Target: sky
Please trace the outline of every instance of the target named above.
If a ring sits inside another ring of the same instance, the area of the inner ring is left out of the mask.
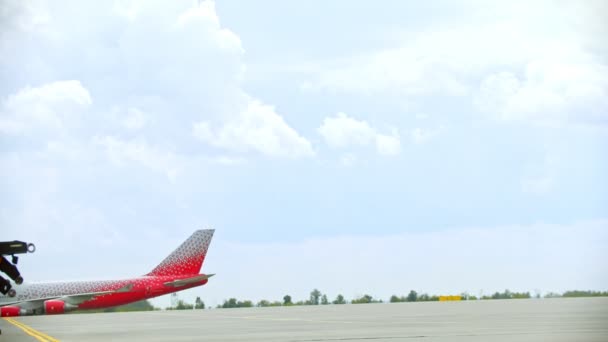
[[[206,286],[178,294],[189,302],[198,296],[213,306],[228,298],[281,300],[285,293],[300,301],[316,287],[333,299],[339,293],[350,299],[365,294],[384,299],[414,290],[435,294],[488,293],[505,289],[543,293],[573,289],[608,290],[608,40],[608,27],[600,15],[608,11],[605,1],[426,1],[208,1],[0,1],[0,238],[35,242],[37,253],[21,257],[19,266],[27,281],[122,278],[147,273],[197,228],[217,229],[202,271],[217,274]],[[168,297],[154,300],[158,306],[168,306]]]

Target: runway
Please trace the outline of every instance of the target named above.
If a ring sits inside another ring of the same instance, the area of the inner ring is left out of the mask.
[[[289,341],[293,342],[326,341],[427,341],[608,341],[608,298],[569,298],[562,299],[493,300],[479,301],[342,305],[182,311],[166,311],[123,313],[81,314],[17,317],[15,321],[46,335],[50,341],[232,341]],[[6,320],[1,320],[0,325],[3,331],[0,341],[45,341],[28,334]]]

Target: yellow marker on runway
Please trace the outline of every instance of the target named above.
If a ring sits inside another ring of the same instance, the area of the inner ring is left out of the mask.
[[[35,338],[39,341],[44,342],[60,342],[60,341],[43,333],[36,330],[14,319],[10,318],[4,318],[6,321],[14,325],[22,330],[29,335]]]

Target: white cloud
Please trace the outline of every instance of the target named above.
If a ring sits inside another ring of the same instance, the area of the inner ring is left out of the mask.
[[[89,105],[92,101],[88,90],[84,88],[80,82],[76,80],[70,80],[66,81],[59,81],[32,88],[28,86],[20,90],[17,94],[10,96],[5,105],[10,109],[25,104],[40,102],[47,104],[60,104],[65,102],[74,103],[82,105]]]
[[[319,89],[352,93],[359,93],[368,95],[380,93],[398,95],[402,94],[417,95],[437,91],[445,91],[451,94],[461,95],[467,93],[468,87],[460,81],[454,71],[441,72],[442,67],[441,62],[431,60],[421,57],[419,53],[412,53],[417,47],[408,47],[406,48],[392,49],[350,59],[335,64],[343,66],[323,71],[319,75],[319,79],[315,82],[305,84],[304,89]]]
[[[107,42],[108,47],[102,51],[109,53],[110,66],[114,77],[125,83],[120,88],[142,95],[152,95],[159,96],[175,104],[180,103],[187,104],[181,112],[183,116],[194,117],[201,112],[207,112],[209,108],[226,104],[240,97],[245,93],[239,86],[245,66],[242,60],[244,52],[240,38],[235,33],[221,26],[213,1],[204,1],[199,4],[178,2],[164,3],[141,2],[128,11],[133,18],[121,27],[122,32],[115,36],[119,44]]]
[[[80,119],[70,116],[81,114],[81,110],[92,104],[92,100],[88,91],[78,80],[68,80],[49,83],[38,87],[28,87],[23,88],[3,101],[0,110],[1,117],[0,122],[0,132],[8,134],[19,134],[29,132],[36,129],[55,130],[63,128],[68,121]]]
[[[216,33],[214,36],[217,46],[224,50],[233,51],[240,53],[244,52],[241,41],[238,35],[227,29],[220,26],[220,21],[215,9],[215,3],[212,1],[206,1],[199,4],[199,6],[189,8],[178,17],[177,22],[178,26],[182,28],[199,25],[208,26],[212,26]]]
[[[35,33],[43,30],[50,21],[50,17],[47,11],[45,11],[45,4],[40,1],[6,1],[2,3],[2,7],[0,11],[0,30],[4,32],[14,29],[30,33]]]
[[[103,137],[94,137],[92,140],[93,144],[102,147],[108,159],[117,165],[122,166],[134,162],[151,169],[163,173],[172,183],[176,180],[182,164],[174,153],[151,146],[146,141],[140,140],[124,140],[114,136],[105,136]]]
[[[144,127],[147,121],[146,117],[142,111],[137,108],[129,108],[126,116],[123,121],[123,125],[127,128],[132,130],[136,130],[140,129]]]
[[[202,141],[214,146],[240,152],[255,151],[270,156],[295,158],[315,156],[310,142],[299,134],[293,128],[289,126],[273,107],[252,99],[248,103],[245,109],[236,116],[227,120],[215,133],[207,121],[195,123],[193,129],[194,136]]]
[[[220,157],[215,157],[208,160],[212,163],[223,165],[239,165],[247,163],[246,159],[238,157],[222,156],[218,156]]]
[[[378,154],[385,155],[396,155],[400,153],[400,139],[396,131],[389,135],[381,134],[367,122],[364,120],[358,120],[348,116],[344,113],[340,112],[334,117],[325,117],[322,124],[317,130],[329,146],[336,149],[341,149],[356,146],[367,146],[375,143]]]
[[[66,141],[66,139],[52,140],[46,142],[46,149],[40,154],[48,160],[52,160],[62,162],[70,161],[71,162],[89,162],[96,157],[89,148],[89,144],[84,144],[81,142],[73,141]]]
[[[424,129],[426,128],[416,127],[418,128],[414,128],[411,132],[411,137],[412,141],[416,144],[423,144],[428,142],[437,136],[440,132],[442,128],[432,129]]]
[[[427,31],[409,32],[402,37],[400,46],[385,49],[326,64],[325,69],[316,74],[316,79],[308,84],[307,88],[359,94],[373,94],[410,95],[445,94],[457,96],[469,95],[475,80],[487,70],[499,66],[510,66],[525,60],[526,55],[540,50],[517,23],[516,22],[499,22],[489,24],[468,24],[445,30],[439,29]]]
[[[579,122],[596,124],[600,123],[604,124],[608,123],[608,66],[582,57],[578,60],[564,61],[564,56],[557,54],[560,59],[536,60],[527,64],[524,75],[519,77],[510,72],[501,72],[487,76],[482,82],[475,99],[476,105],[482,110],[498,120],[515,121],[529,121],[539,123]]]
[[[376,137],[376,147],[379,154],[389,156],[394,155],[398,155],[401,150],[400,140],[398,135],[395,132],[393,135],[389,135],[377,134]]]
[[[157,140],[170,140],[176,148],[192,149],[192,124],[199,122],[197,130],[199,137],[213,145],[236,151],[256,151],[269,156],[296,158],[315,155],[311,143],[285,122],[272,106],[255,101],[241,86],[245,65],[242,59],[244,51],[239,35],[222,26],[213,1],[160,3],[146,2],[116,2],[111,6],[92,7],[73,3],[68,10],[63,3],[51,3],[34,6],[12,6],[7,15],[17,21],[6,24],[7,33],[1,37],[0,54],[4,56],[0,63],[9,81],[18,84],[23,80],[43,78],[54,79],[62,75],[69,74],[80,80],[72,83],[50,83],[53,87],[40,87],[44,94],[60,86],[75,88],[83,83],[95,91],[96,104],[92,104],[88,93],[75,93],[71,99],[80,104],[87,103],[98,116],[87,118],[86,140],[91,135],[120,137],[120,134],[137,134],[154,145]],[[46,120],[48,125],[60,126],[69,120],[48,109],[48,99],[43,98],[37,112],[27,108],[21,112],[38,116],[39,121]],[[0,122],[0,129],[5,132],[17,132],[28,126],[21,121],[3,118]],[[208,133],[213,135],[213,139],[202,133],[204,122],[221,122],[216,131],[209,128]],[[33,35],[23,27],[36,27],[39,34]],[[3,107],[13,106],[14,100],[8,99]],[[39,90],[25,89],[40,98]],[[60,97],[62,93],[56,92],[45,97]],[[42,48],[49,53],[40,54]],[[93,16],[93,12],[96,20],[87,20]],[[20,93],[19,98],[28,96]]]
[[[376,132],[364,119],[360,121],[353,118],[349,117],[344,113],[339,113],[334,117],[327,117],[323,120],[323,124],[318,129],[319,134],[323,137],[329,146],[335,148],[342,148],[354,145],[366,146],[375,140]]]
[[[351,153],[348,153],[343,155],[340,158],[340,163],[344,166],[348,167],[353,166],[357,163],[357,156]]]
[[[207,143],[213,144],[216,142],[216,138],[214,133],[213,133],[209,122],[198,122],[193,125],[193,135],[200,140]]]
[[[517,1],[500,4],[488,4],[471,1],[462,4],[461,10],[468,15],[449,23],[449,30],[441,25],[434,25],[428,29],[411,29],[397,36],[395,46],[324,63],[321,71],[313,72],[305,88],[352,94],[364,94],[384,97],[409,95],[408,101],[415,101],[415,96],[432,95],[472,96],[480,109],[501,120],[522,120],[534,122],[579,122],[606,124],[608,119],[608,67],[605,56],[608,46],[603,39],[608,31],[598,23],[603,21],[600,13],[607,7],[602,2],[568,3],[548,1],[537,2],[533,5]]]

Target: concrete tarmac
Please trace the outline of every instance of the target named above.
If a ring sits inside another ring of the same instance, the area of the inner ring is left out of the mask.
[[[166,311],[122,313],[81,314],[17,317],[17,321],[44,333],[62,342],[81,341],[283,341],[303,342],[308,341],[421,341],[425,342],[476,341],[608,341],[608,298],[566,298],[561,299],[496,300],[476,301],[343,305],[183,311]],[[0,341],[36,341],[3,319],[0,323],[3,332]]]

